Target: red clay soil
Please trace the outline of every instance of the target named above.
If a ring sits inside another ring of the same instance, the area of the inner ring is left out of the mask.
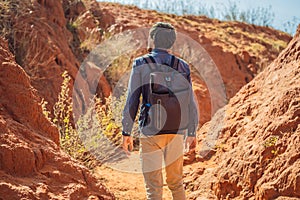
[[[58,144],[58,139],[59,135],[55,126],[43,115],[42,108],[40,104],[41,100],[37,95],[37,91],[32,86],[30,82],[30,78],[26,73],[23,68],[14,62],[14,57],[8,49],[7,42],[0,38],[0,66],[1,70],[0,77],[0,199],[6,200],[25,199],[79,199],[114,199],[114,197],[86,168],[80,165],[59,149]]]
[[[213,199],[300,199],[300,150],[299,146],[300,138],[300,90],[299,86],[300,80],[300,26],[298,32],[285,50],[261,73],[252,81],[241,89],[230,101],[228,105],[222,109],[213,117],[212,121],[204,125],[198,134],[198,153],[204,156],[191,166],[192,170],[186,176],[185,181],[186,187],[190,194],[188,199],[201,199],[205,198]],[[213,150],[208,146],[213,145],[212,136],[215,134],[219,136]],[[214,166],[206,166],[207,162],[214,163]]]
[[[38,95],[45,99],[49,103],[47,107],[50,111],[58,98],[62,82],[62,74],[65,70],[72,78],[72,82],[76,77],[78,82],[83,83],[85,79],[91,77],[83,77],[83,73],[77,73],[82,62],[88,51],[85,46],[81,44],[90,39],[95,43],[101,41],[101,35],[98,30],[100,25],[99,19],[99,7],[97,3],[92,5],[93,6],[89,11],[82,2],[69,0],[60,1],[54,0],[35,0],[33,1],[25,0],[19,3],[19,9],[17,13],[12,12],[11,17],[12,18],[13,46],[17,62],[22,66],[25,71],[30,77],[30,81],[32,85],[37,91]],[[98,85],[98,92],[100,97],[107,97],[111,92],[111,88],[103,76]],[[79,106],[85,102],[90,87],[89,85],[81,84],[85,86],[82,91],[76,91],[74,95],[76,95]],[[100,26],[106,26],[103,22]],[[78,17],[79,19],[75,22]]]

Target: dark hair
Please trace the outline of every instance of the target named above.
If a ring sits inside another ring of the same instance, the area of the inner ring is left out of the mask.
[[[157,22],[157,23],[153,25],[149,32],[150,36],[154,41],[155,48],[161,48],[168,49],[172,47],[176,39],[176,34],[175,29],[171,24],[163,22]]]

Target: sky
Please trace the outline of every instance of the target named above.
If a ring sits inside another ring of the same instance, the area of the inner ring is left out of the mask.
[[[238,5],[243,9],[253,8],[261,6],[262,7],[269,7],[271,4],[272,11],[273,11],[275,15],[274,17],[273,26],[282,29],[282,24],[285,22],[293,19],[293,17],[297,17],[300,20],[300,0],[235,0],[233,1],[238,2]],[[217,5],[225,1],[215,0],[203,0],[204,3],[208,5]],[[300,21],[298,21],[299,24],[300,22]]]
[[[185,2],[187,4],[192,4],[193,6],[200,2],[208,7],[214,6],[215,7],[220,7],[220,5],[225,4],[231,2],[235,2],[240,10],[245,10],[258,7],[269,8],[271,5],[271,10],[274,14],[274,20],[272,26],[276,29],[284,31],[286,30],[283,24],[288,21],[293,23],[292,29],[291,27],[288,32],[293,35],[295,32],[298,24],[300,24],[300,0],[178,0],[178,2],[181,1]],[[170,3],[177,0],[170,1],[156,0],[147,1],[149,0],[98,0],[101,1],[119,2],[121,3],[128,2],[132,4],[133,3],[141,5],[146,4],[150,4],[154,2],[161,4],[165,4]],[[296,21],[292,21],[294,17],[296,17]]]

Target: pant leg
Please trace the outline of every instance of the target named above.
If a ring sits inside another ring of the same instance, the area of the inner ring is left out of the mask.
[[[140,138],[140,153],[142,168],[144,179],[147,196],[147,200],[162,200],[163,188],[162,164],[163,155],[163,152],[159,144],[163,142],[161,137],[153,136],[151,137]]]
[[[186,199],[185,195],[185,191],[183,185],[183,154],[184,148],[183,135],[177,135],[173,134],[168,136],[168,143],[165,148],[164,156],[166,173],[166,181],[170,190],[171,190],[172,194],[173,200],[184,200]]]

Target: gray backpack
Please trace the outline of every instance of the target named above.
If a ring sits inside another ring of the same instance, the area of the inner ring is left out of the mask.
[[[178,64],[179,60],[172,54],[171,65],[163,64],[158,64],[152,56],[143,57],[150,69],[150,79],[149,83],[150,91],[148,102],[147,106],[149,107],[147,119],[147,126],[152,132],[157,133],[176,133],[180,130],[187,129],[189,121],[189,105],[192,91],[191,86],[187,78],[187,74],[178,72]]]

